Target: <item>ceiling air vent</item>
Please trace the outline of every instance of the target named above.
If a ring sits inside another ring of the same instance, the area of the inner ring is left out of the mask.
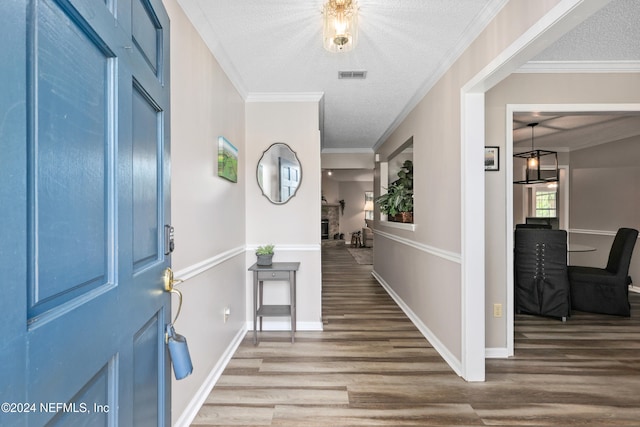
[[[338,78],[341,79],[365,79],[366,77],[367,71],[339,71],[338,74]]]

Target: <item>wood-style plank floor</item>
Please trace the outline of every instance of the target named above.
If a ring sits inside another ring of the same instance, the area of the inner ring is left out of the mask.
[[[566,323],[541,317],[517,315],[515,329],[515,358],[487,360],[486,383],[467,383],[453,372],[371,275],[371,266],[357,264],[344,247],[323,245],[323,332],[297,332],[295,345],[290,343],[288,332],[262,332],[259,346],[253,346],[251,332],[245,338],[193,422],[193,426],[474,426],[483,425],[572,426],[640,426],[640,294],[631,294],[632,318],[626,318],[575,312]]]

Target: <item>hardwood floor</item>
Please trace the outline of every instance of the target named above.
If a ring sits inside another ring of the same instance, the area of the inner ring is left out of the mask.
[[[287,332],[263,332],[259,346],[254,346],[248,334],[193,422],[193,426],[235,425],[250,426],[471,426],[484,425],[571,426],[640,426],[640,294],[631,294],[632,318],[626,318],[575,312],[567,322],[518,314],[515,329],[515,357],[508,359],[488,359],[485,383],[467,383],[453,372],[371,275],[371,265],[358,265],[344,247],[323,246],[323,332],[297,332],[295,345],[289,342]]]

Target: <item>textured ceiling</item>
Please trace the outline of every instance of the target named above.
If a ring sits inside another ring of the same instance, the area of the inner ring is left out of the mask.
[[[370,151],[389,129],[418,91],[442,72],[475,37],[504,4],[505,0],[359,0],[359,41],[354,51],[343,53],[329,53],[322,48],[322,0],[179,0],[185,11],[238,89],[246,96],[256,93],[324,92],[324,116],[323,149],[346,149],[353,152]],[[367,70],[366,80],[337,79],[340,70]]]
[[[513,134],[514,152],[530,151],[532,144],[532,133],[529,123],[538,123],[533,132],[535,149],[548,149],[556,151],[569,151],[624,139],[640,135],[640,112],[605,112],[571,113],[537,112],[535,113],[520,113],[514,114],[514,130]]]
[[[638,61],[640,57],[640,0],[613,0],[574,29],[562,37],[532,61]]]
[[[280,93],[324,93],[323,152],[371,152],[372,148],[387,137],[398,121],[422,96],[504,5],[507,0],[359,0],[359,43],[353,51],[345,53],[329,53],[322,48],[322,0],[177,0],[242,96],[248,99],[254,95]],[[598,61],[625,61],[637,68],[640,60],[640,0],[604,0],[602,9],[537,56],[532,65],[577,62],[592,64]],[[366,80],[338,80],[338,70],[367,70]]]

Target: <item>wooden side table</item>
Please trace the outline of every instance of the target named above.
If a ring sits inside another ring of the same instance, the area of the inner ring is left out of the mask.
[[[362,247],[362,242],[360,233],[362,232],[358,231],[353,233],[352,234],[351,243],[351,247],[353,248],[357,248]]]
[[[300,262],[279,262],[266,266],[252,265],[248,270],[253,272],[253,315],[254,345],[258,344],[257,333],[257,321],[260,317],[260,331],[262,331],[262,321],[263,317],[284,317],[289,316],[291,320],[291,342],[294,344],[296,323],[296,273],[300,266]],[[263,285],[265,281],[288,281],[290,286],[290,304],[286,305],[263,305]]]

